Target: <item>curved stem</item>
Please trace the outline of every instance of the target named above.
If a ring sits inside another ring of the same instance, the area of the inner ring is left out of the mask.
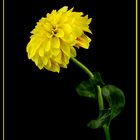
[[[94,76],[90,70],[80,62],[76,59],[75,58],[71,58],[72,61],[78,66],[87,74],[89,74],[87,75],[91,78],[92,77],[94,77]],[[99,85],[97,85],[98,99],[99,106],[99,110],[105,109],[104,108],[103,99],[101,89]],[[109,125],[108,127],[106,123],[105,125],[103,125],[104,132],[105,134],[106,140],[110,140]]]
[[[78,66],[85,72],[89,75],[90,79],[92,77],[94,77],[94,76],[90,70],[80,62],[76,59],[75,58],[71,58],[72,61]]]

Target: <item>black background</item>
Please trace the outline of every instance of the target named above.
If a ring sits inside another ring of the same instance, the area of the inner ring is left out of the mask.
[[[58,9],[66,5],[70,8],[74,7],[76,11],[81,11],[88,15],[93,19],[90,25],[93,35],[90,35],[92,41],[89,49],[87,50],[81,49],[77,50],[77,58],[91,70],[100,72],[105,83],[116,85],[123,90],[126,98],[126,105],[123,112],[116,118],[112,122],[110,128],[111,136],[112,140],[121,140],[125,139],[130,140],[135,140],[135,23],[134,25],[135,17],[134,13],[135,7],[135,3],[131,0],[104,1],[90,0],[25,0],[21,1],[15,0],[5,0],[5,83],[5,136],[6,140],[20,140],[24,139],[28,140],[33,139],[46,139],[50,140],[55,139],[83,139],[87,140],[94,139],[104,140],[104,134],[102,129],[93,130],[87,127],[86,128],[86,123],[98,116],[98,105],[96,101],[78,96],[74,88],[83,80],[87,80],[88,79],[87,75],[71,62],[69,64],[67,69],[61,69],[60,74],[38,69],[31,60],[28,60],[26,50],[26,46],[29,41],[30,32],[35,26],[38,20],[54,9]]]

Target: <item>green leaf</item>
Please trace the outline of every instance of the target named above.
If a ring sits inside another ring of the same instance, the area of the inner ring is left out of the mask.
[[[112,119],[118,115],[122,110],[124,108],[125,102],[125,97],[123,91],[115,86],[111,85],[107,85],[101,88],[103,97],[106,99],[109,105],[109,108],[107,109],[100,110],[99,115],[99,117],[95,120],[91,120],[88,124],[87,126],[93,129],[99,128],[103,126],[105,124],[109,125]]]
[[[125,97],[123,91],[117,87],[112,85],[107,85],[101,88],[103,96],[107,101],[109,105],[109,106],[111,109],[111,119],[112,119],[118,115],[123,109],[125,104]]]
[[[95,83],[93,84],[97,85],[101,86],[101,87],[105,85],[105,83],[103,81],[99,72],[94,72],[94,77],[90,79]]]
[[[79,96],[82,96],[92,98],[97,98],[96,92],[94,87],[91,83],[89,79],[88,81],[84,81],[79,84],[76,89],[77,92]]]
[[[105,124],[109,124],[111,115],[111,109],[110,108],[108,109],[100,110],[99,117],[98,116],[97,120],[92,120],[86,125],[89,127],[93,129],[96,129],[101,127]]]
[[[88,81],[84,81],[79,84],[76,89],[77,92],[79,96],[82,96],[92,98],[97,99],[96,86],[98,85],[103,86],[104,84],[104,82],[102,80],[99,72],[95,72],[94,75],[94,77],[90,78]]]

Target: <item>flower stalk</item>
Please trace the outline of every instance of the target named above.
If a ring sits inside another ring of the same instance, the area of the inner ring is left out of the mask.
[[[84,71],[90,78],[93,77],[94,77],[94,76],[90,70],[84,65],[79,61],[77,59],[73,58],[71,58],[72,61]]]

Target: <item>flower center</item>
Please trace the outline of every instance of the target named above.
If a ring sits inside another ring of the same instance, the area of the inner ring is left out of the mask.
[[[56,35],[58,31],[56,27],[54,26],[53,26],[51,34],[54,36]]]

